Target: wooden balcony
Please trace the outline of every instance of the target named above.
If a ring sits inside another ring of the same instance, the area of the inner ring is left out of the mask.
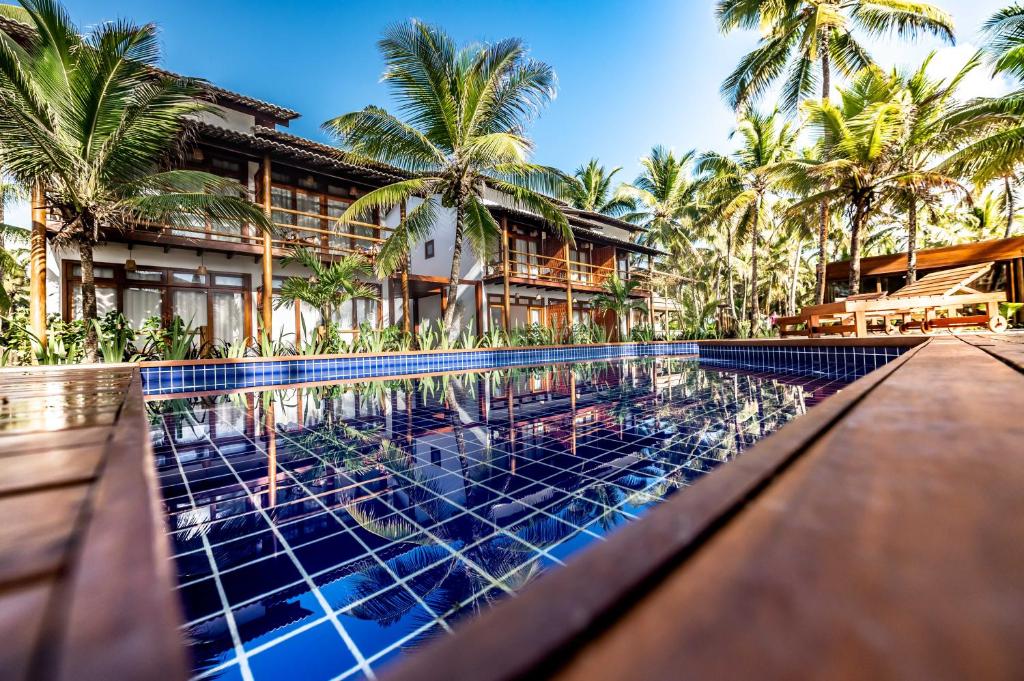
[[[372,261],[382,244],[394,230],[382,225],[362,222],[352,222],[342,226],[337,223],[337,217],[327,216],[280,208],[273,208],[275,230],[271,240],[275,257],[286,256],[294,247],[305,247],[320,255],[322,260],[329,261],[356,254],[363,255]],[[194,225],[167,225],[151,223],[141,224],[122,234],[112,234],[109,240],[169,247],[196,249],[231,254],[263,255],[263,235],[253,225],[233,223],[215,223],[197,218]]]
[[[521,285],[555,289],[566,289],[570,282],[574,290],[598,292],[604,291],[606,282],[616,271],[616,268],[568,259],[557,255],[549,256],[509,249],[508,256],[508,275],[510,283]],[[503,260],[487,264],[485,275],[486,280],[502,280],[506,274]],[[646,296],[648,292],[646,285],[634,290],[638,296]],[[638,278],[639,271],[634,271],[629,275],[633,278]],[[650,281],[648,276],[644,281]]]

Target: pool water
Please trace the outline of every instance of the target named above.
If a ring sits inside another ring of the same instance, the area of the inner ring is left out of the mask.
[[[370,678],[394,661],[513,593],[729,460],[855,378],[708,367],[691,357],[649,358],[568,364],[152,401],[149,405],[153,442],[194,673],[197,678],[286,679]]]

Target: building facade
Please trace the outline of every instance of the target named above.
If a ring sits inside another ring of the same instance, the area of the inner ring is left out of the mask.
[[[119,309],[136,329],[156,316],[166,326],[175,316],[199,328],[203,342],[226,345],[257,337],[266,323],[273,339],[300,340],[319,324],[318,313],[306,305],[277,299],[282,282],[290,276],[309,276],[303,267],[280,262],[297,246],[309,248],[325,261],[358,252],[371,260],[409,206],[398,207],[369,221],[340,226],[336,220],[355,199],[376,188],[403,178],[396,169],[356,164],[338,149],[286,133],[285,129],[297,112],[213,87],[216,111],[196,123],[196,139],[182,165],[239,180],[253,202],[263,207],[277,228],[267,236],[251,225],[197,220],[184,226],[139,225],[128,231],[111,231],[93,252],[99,314]],[[591,302],[614,272],[623,278],[646,278],[656,251],[633,243],[638,227],[607,216],[564,208],[576,241],[572,246],[558,239],[540,217],[516,207],[509,198],[494,191],[485,200],[502,228],[501,245],[486,261],[465,248],[456,300],[446,299],[454,236],[454,212],[442,209],[431,239],[414,247],[407,271],[390,279],[368,281],[379,296],[346,304],[334,320],[350,338],[365,324],[375,327],[393,324],[412,331],[443,315],[448,305],[456,305],[459,326],[479,336],[495,328],[511,329],[533,324],[563,330],[571,321],[599,323],[609,334],[617,323],[625,334],[635,324],[652,322],[649,312],[624,321],[596,311]],[[67,321],[81,315],[81,267],[74,248],[55,250],[46,238],[44,268],[41,235],[52,236],[40,195],[33,198],[32,318],[58,313]],[[649,302],[653,294],[645,285],[634,293]]]

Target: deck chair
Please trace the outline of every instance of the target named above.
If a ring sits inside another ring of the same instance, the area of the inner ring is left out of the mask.
[[[981,292],[969,286],[991,269],[993,263],[989,262],[934,272],[889,295],[875,293],[859,294],[831,303],[805,307],[798,316],[779,318],[776,322],[782,336],[795,335],[815,336],[837,334],[866,337],[869,331],[881,331],[886,333],[907,332],[916,328],[925,333],[931,333],[938,329],[959,326],[986,326],[994,332],[1003,332],[1007,326],[1007,320],[999,314],[999,303],[1007,300],[1004,292]],[[959,314],[967,306],[985,308],[985,313]]]
[[[994,332],[1004,332],[1008,325],[1007,320],[999,314],[999,303],[1006,300],[1005,292],[982,292],[970,286],[990,271],[994,263],[988,262],[933,272],[879,300],[868,303],[865,308],[869,318],[869,328],[890,333],[897,331],[904,333],[912,329],[918,329],[927,334],[941,328],[972,326],[983,326]],[[964,313],[964,308],[971,308],[970,312]]]

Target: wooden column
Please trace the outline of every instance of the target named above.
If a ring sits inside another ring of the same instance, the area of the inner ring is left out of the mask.
[[[476,332],[478,337],[484,334],[483,324],[484,318],[484,285],[482,281],[475,282],[476,306]]]
[[[570,331],[574,325],[573,306],[572,269],[570,258],[570,251],[568,242],[563,242],[563,258],[566,268],[566,292],[567,318],[567,327]]]
[[[502,260],[503,282],[503,319],[506,332],[511,332],[511,310],[510,287],[509,276],[510,272],[509,267],[509,253],[508,220],[506,215],[501,216],[502,238]]]
[[[648,255],[648,280],[649,293],[648,314],[649,324],[653,335],[654,329],[654,295],[653,260],[652,256]]]
[[[272,236],[270,232],[264,231],[263,238],[262,285],[261,308],[262,326],[268,338],[272,335],[273,271],[273,249]],[[262,203],[265,214],[270,220],[272,215],[272,202],[271,195],[272,180],[270,155],[265,154],[261,167],[261,183]]]
[[[448,296],[448,289],[446,285],[441,288],[441,314],[443,318],[446,314],[447,308],[449,303]]]
[[[409,268],[410,254],[406,253],[404,262],[402,266],[401,273],[402,304],[403,322],[403,333],[410,334],[411,323],[410,316],[409,291]],[[407,204],[403,200],[400,205],[400,222],[404,222],[406,218]]]
[[[46,218],[45,194],[42,182],[38,180],[32,187],[31,203],[30,263],[29,267],[30,281],[29,301],[30,309],[30,325],[32,333],[38,338],[40,343],[46,345]]]

